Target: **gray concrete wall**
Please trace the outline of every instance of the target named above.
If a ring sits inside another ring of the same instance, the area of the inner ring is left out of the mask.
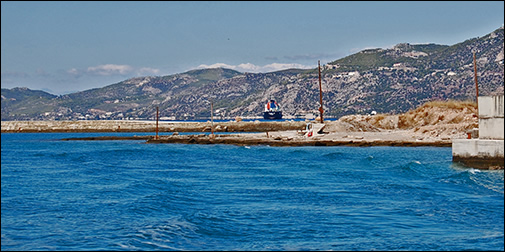
[[[504,140],[494,140],[472,139],[456,139],[452,141],[452,148],[453,162],[458,162],[470,167],[481,169],[504,169],[505,165],[504,150]]]
[[[504,140],[504,118],[490,118],[486,119],[479,119],[479,139],[495,139]]]
[[[504,104],[505,100],[503,95],[499,96],[486,96],[478,97],[479,127],[479,139],[454,139],[452,142],[452,151],[453,161],[462,163],[467,166],[482,169],[504,169],[504,142],[504,112],[505,108]]]
[[[504,158],[504,140],[494,140],[472,139],[454,139],[452,142],[452,152],[453,156],[466,157],[472,157],[476,156],[487,157],[499,157]]]
[[[504,139],[504,120],[505,100],[503,95],[499,96],[484,96],[478,97],[479,126],[479,139]]]

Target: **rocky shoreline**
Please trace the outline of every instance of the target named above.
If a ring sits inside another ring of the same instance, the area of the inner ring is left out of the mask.
[[[241,121],[215,122],[158,122],[158,133],[166,132],[156,138],[156,122],[150,121],[1,121],[1,133],[73,132],[153,132],[148,136],[111,136],[76,138],[69,138],[61,140],[142,140],[148,143],[216,144],[255,145],[286,146],[414,146],[429,146],[450,147],[452,138],[464,138],[464,133],[450,136],[441,134],[434,136],[410,130],[393,129],[389,130],[350,126],[340,121],[326,121],[322,130],[309,137],[305,134],[307,121],[251,121],[247,122]],[[179,132],[191,132],[195,134],[179,134]],[[210,134],[212,126],[214,126],[214,134]],[[167,135],[167,131],[173,133]],[[220,132],[232,132],[224,134]]]
[[[422,146],[445,147],[451,147],[451,140],[431,139],[416,139],[405,136],[397,137],[390,137],[390,135],[365,132],[361,134],[343,135],[334,133],[318,134],[312,137],[303,136],[301,131],[277,131],[279,132],[261,133],[220,134],[198,134],[180,135],[176,133],[168,136],[164,135],[156,137],[155,135],[145,136],[105,136],[93,137],[65,138],[60,140],[69,141],[126,140],[143,140],[150,144],[172,143],[181,144],[230,144],[243,146],[252,145],[287,146],[355,146],[359,147],[378,146],[392,146],[415,147]],[[390,132],[388,133],[397,135],[398,132]]]
[[[252,145],[261,144],[275,146],[335,146],[340,145],[363,146],[433,146],[450,147],[453,139],[463,139],[468,137],[468,131],[478,127],[475,105],[462,102],[451,102],[439,103],[435,102],[426,104],[412,111],[398,115],[351,115],[342,117],[335,121],[325,121],[323,125],[313,121],[296,121],[292,120],[276,121],[243,121],[238,118],[233,121],[206,122],[166,121],[158,121],[158,133],[162,133],[156,139],[156,121],[118,120],[86,120],[64,121],[1,121],[1,133],[33,132],[151,132],[151,135],[142,137],[108,136],[65,140],[143,140],[147,143],[221,144]],[[308,123],[314,126],[313,136],[308,135],[306,129]],[[178,134],[184,132],[191,134]]]
[[[303,131],[276,131],[278,132],[260,133],[236,134],[218,134],[212,135],[208,134],[188,135],[159,136],[158,139],[151,137],[145,143],[172,143],[195,144],[230,144],[246,146],[249,145],[290,146],[357,146],[361,147],[374,146],[398,146],[411,147],[424,146],[447,147],[451,147],[451,140],[430,139],[422,140],[411,138],[405,135],[398,137],[391,137],[391,134],[395,134],[400,132],[390,132],[383,134],[368,132],[364,132],[360,134],[346,134],[334,133],[316,134],[311,137],[304,136]]]

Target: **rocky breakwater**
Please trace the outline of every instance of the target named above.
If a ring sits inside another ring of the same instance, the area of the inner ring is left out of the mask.
[[[81,121],[1,121],[1,133],[30,132],[154,132],[156,131],[156,121],[112,120],[85,120]],[[305,128],[305,122],[297,121],[260,121],[239,121],[217,122],[211,123],[210,121],[204,122],[172,122],[162,121],[158,122],[158,132],[211,132],[213,127],[214,132],[261,132],[274,131],[297,130]]]
[[[446,139],[418,139],[412,136],[409,131],[368,132],[337,132],[317,134],[310,137],[306,135],[304,130],[298,130],[296,131],[282,131],[259,133],[221,134],[216,134],[180,135],[176,134],[167,136],[161,136],[157,139],[153,138],[148,138],[147,143],[170,143],[193,144],[231,144],[243,146],[252,145],[287,146],[409,146],[413,147],[418,146],[426,146],[451,147],[451,141]]]
[[[121,120],[115,121],[109,120],[105,121],[2,121],[2,132],[151,132],[152,136],[142,138],[148,143],[219,144],[255,145],[259,144],[275,146],[332,146],[341,145],[364,146],[439,146],[450,147],[453,139],[467,138],[467,130],[474,129],[478,126],[475,103],[454,101],[442,102],[428,102],[419,108],[400,115],[381,114],[371,115],[354,115],[344,116],[335,121],[324,121],[324,130],[314,132],[314,136],[308,136],[305,131],[307,122],[301,121],[251,121],[245,122],[240,120],[225,122],[173,122],[161,121],[158,126],[159,132],[174,132],[170,135],[164,134],[155,139],[156,121],[133,121]],[[103,138],[83,139],[78,140],[103,140],[112,138],[102,137]],[[219,132],[237,132],[237,134],[219,134]],[[215,134],[203,134],[200,132],[211,132],[213,127]],[[194,132],[197,134],[177,134],[180,132]]]
[[[449,101],[445,102],[436,101],[426,103],[418,108],[399,115],[380,114],[372,115],[352,115],[344,116],[335,121],[325,121],[324,131],[309,137],[304,134],[305,122],[303,122],[293,130],[261,130],[266,133],[248,134],[232,134],[208,136],[203,134],[195,135],[180,135],[164,136],[157,139],[149,139],[147,143],[226,144],[248,145],[261,144],[276,146],[332,146],[341,145],[364,146],[431,146],[450,147],[453,139],[466,138],[468,130],[478,127],[476,112],[476,104],[471,102]]]

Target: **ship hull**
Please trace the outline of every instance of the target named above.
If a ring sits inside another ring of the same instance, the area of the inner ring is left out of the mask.
[[[274,111],[270,112],[264,112],[263,115],[264,119],[269,120],[282,119],[282,112],[280,111]]]

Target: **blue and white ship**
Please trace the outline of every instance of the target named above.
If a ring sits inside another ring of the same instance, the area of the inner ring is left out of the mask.
[[[264,119],[269,120],[282,119],[282,112],[280,107],[276,101],[272,99],[266,104],[265,105],[265,109],[263,115]]]

